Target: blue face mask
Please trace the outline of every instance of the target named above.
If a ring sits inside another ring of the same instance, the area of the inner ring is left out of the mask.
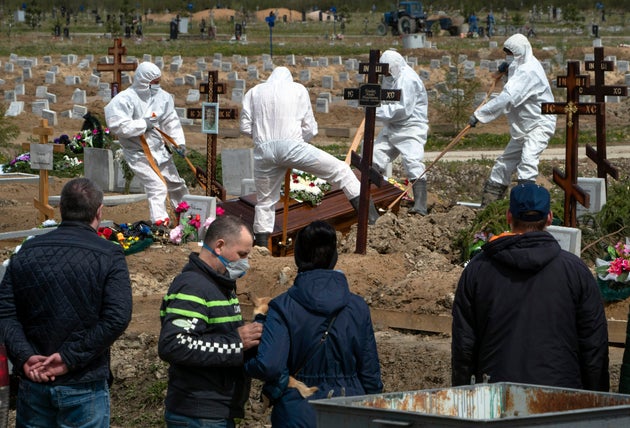
[[[209,248],[204,242],[203,247],[209,251],[217,257],[225,267],[227,271],[230,278],[235,279],[242,278],[249,269],[249,264],[247,258],[240,258],[237,260],[231,262],[219,255],[213,250],[214,249]]]

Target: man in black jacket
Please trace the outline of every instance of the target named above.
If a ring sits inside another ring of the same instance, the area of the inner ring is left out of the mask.
[[[593,275],[581,259],[561,248],[553,236],[544,230],[552,221],[549,192],[531,181],[512,188],[507,219],[512,231],[498,236],[482,247],[483,251],[473,258],[463,272],[458,285],[453,306],[452,343],[452,382],[454,386],[470,384],[473,374],[478,382],[489,376],[489,382],[513,382],[602,391],[609,391],[607,322],[601,297]]]
[[[69,181],[63,188],[60,199],[61,223],[57,229],[26,241],[18,252],[12,256],[0,288],[0,331],[4,336],[10,358],[20,378],[17,402],[17,426],[77,426],[108,427],[110,414],[109,385],[110,373],[110,346],[124,331],[131,320],[132,302],[130,279],[124,254],[121,247],[98,236],[96,231],[102,218],[103,193],[90,179],[79,178]]]
[[[158,346],[159,356],[170,364],[168,386],[165,404],[165,418],[167,427],[196,426],[229,428],[235,426],[234,419],[244,417],[244,405],[249,395],[250,379],[245,375],[244,368],[245,351],[258,345],[263,329],[259,322],[244,324],[236,291],[236,279],[244,275],[248,268],[248,257],[253,245],[253,235],[248,226],[239,218],[232,216],[220,216],[208,227],[201,251],[190,254],[188,263],[174,280],[163,300],[160,313],[162,325]]]

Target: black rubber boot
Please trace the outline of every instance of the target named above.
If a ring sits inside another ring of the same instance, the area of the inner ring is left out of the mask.
[[[504,198],[506,191],[508,186],[488,180],[484,185],[481,203],[481,208],[485,207],[489,204],[496,201]]]
[[[270,233],[256,233],[254,235],[255,240],[253,245],[267,248],[270,235]]]
[[[368,220],[368,224],[372,225],[376,223],[376,222],[380,216],[376,207],[372,199],[370,197],[369,205]],[[349,201],[357,213],[358,216],[359,210],[360,196],[358,196],[349,200]]]
[[[423,216],[428,215],[427,206],[427,184],[426,180],[418,180],[414,182],[412,187],[414,200],[414,206],[407,212],[414,214],[419,214]]]

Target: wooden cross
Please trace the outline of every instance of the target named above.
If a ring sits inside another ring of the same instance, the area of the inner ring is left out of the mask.
[[[121,57],[127,53],[127,48],[122,45],[122,39],[116,37],[113,47],[108,48],[108,54],[113,56],[113,64],[98,63],[96,67],[98,71],[108,71],[113,72],[114,80],[111,87],[111,97],[115,96],[121,88],[122,84],[122,71],[134,71],[137,67],[136,63],[124,63]]]
[[[49,190],[49,179],[48,170],[44,169],[39,169],[39,199],[34,197],[34,206],[39,210],[39,221],[42,222],[48,219],[54,218],[54,208],[48,204]],[[53,128],[48,126],[48,122],[47,119],[40,119],[40,126],[34,127],[32,132],[39,137],[39,144],[48,144],[49,136],[53,136]],[[53,144],[53,152],[65,152],[65,146],[61,144]],[[22,146],[24,150],[31,150],[30,143],[23,143]]]
[[[359,207],[357,233],[357,240],[355,252],[359,254],[365,254],[367,249],[367,229],[371,182],[380,187],[382,183],[382,175],[372,168],[372,164],[376,108],[380,105],[382,100],[391,101],[400,101],[400,90],[383,90],[378,82],[378,75],[388,74],[388,63],[379,63],[380,54],[379,50],[370,50],[369,63],[359,63],[359,74],[367,74],[367,82],[356,88],[350,88],[344,89],[344,99],[353,99],[359,101],[359,105],[365,107],[365,125],[363,149],[362,157],[352,151],[352,165],[358,167],[361,173],[361,189]]]
[[[564,212],[564,226],[571,227],[576,227],[576,210],[578,202],[588,209],[590,202],[589,195],[577,184],[578,166],[578,142],[579,120],[580,115],[593,115],[600,114],[602,107],[600,103],[579,103],[579,92],[590,85],[589,75],[579,75],[579,61],[569,61],[567,65],[567,76],[557,76],[557,88],[567,88],[567,98],[566,103],[542,103],[541,108],[543,114],[549,114],[566,115],[566,165],[564,174],[557,168],[553,168],[553,180],[565,191]]]
[[[584,88],[580,88],[580,95],[595,95],[595,102],[605,103],[607,95],[618,96],[627,96],[627,86],[605,86],[605,72],[614,70],[614,65],[613,61],[604,61],[604,47],[594,47],[594,53],[594,61],[585,61],[585,67],[586,71],[594,72],[595,80],[595,84]],[[607,182],[607,178],[608,174],[618,181],[618,169],[607,159],[606,150],[606,114],[605,107],[602,107],[601,113],[596,116],[596,129],[597,149],[594,149],[590,144],[586,144],[586,155],[597,164],[598,177],[603,179]]]
[[[205,177],[199,177],[202,183],[205,178],[206,192],[206,196],[214,196],[224,201],[226,200],[226,189],[216,180],[217,140],[217,134],[207,134],[207,172]],[[224,83],[218,83],[218,70],[212,70],[208,72],[208,83],[200,83],[200,94],[207,94],[207,102],[218,103],[218,95],[226,93],[226,87]],[[219,108],[219,119],[238,119],[238,110],[229,108]],[[202,108],[187,108],[187,118],[192,119],[202,119]]]

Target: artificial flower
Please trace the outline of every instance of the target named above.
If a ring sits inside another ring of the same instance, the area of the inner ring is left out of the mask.
[[[298,202],[309,203],[314,206],[319,205],[322,201],[325,193],[331,189],[331,185],[324,180],[320,179],[313,175],[299,170],[293,170],[291,175],[290,190],[290,197]]]
[[[597,258],[595,270],[601,280],[608,281],[621,282],[625,283],[630,282],[630,239],[627,237],[625,243],[619,242],[615,245],[608,246],[607,251],[607,260]]]

